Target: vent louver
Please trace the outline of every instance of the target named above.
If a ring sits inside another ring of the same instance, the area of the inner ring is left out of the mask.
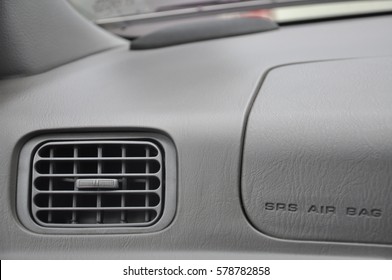
[[[33,161],[31,197],[31,211],[34,218],[41,226],[76,227],[147,227],[152,225],[160,218],[163,209],[164,187],[164,164],[162,151],[158,145],[151,141],[100,140],[96,141],[59,141],[47,142],[39,147],[34,154]]]

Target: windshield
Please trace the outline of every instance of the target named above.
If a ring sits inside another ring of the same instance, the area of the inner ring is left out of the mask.
[[[316,1],[304,0],[187,0],[67,0],[81,13],[94,22],[107,30],[125,38],[133,39],[163,28],[176,25],[186,24],[214,19],[221,19],[251,17],[257,17],[272,20],[280,25],[317,20],[332,19],[344,17],[358,16],[388,13],[392,12],[392,0],[369,1],[363,0],[339,1],[326,1],[320,0]]]
[[[350,12],[366,11],[370,12],[392,10],[392,4],[390,0],[372,1],[359,0],[343,1],[324,1],[320,0],[316,1],[290,0],[69,0],[80,12],[92,20],[100,23],[100,20],[120,18],[126,16],[134,16],[163,14],[196,13],[200,13],[208,11],[217,11],[223,9],[233,10],[238,9],[250,9],[260,7],[268,9],[290,6],[292,14],[298,14],[298,8],[302,8],[311,6],[312,10],[307,9],[301,13],[319,14],[323,12],[335,13]],[[293,15],[288,16],[292,19]]]
[[[190,8],[201,8],[209,6],[214,6],[226,4],[236,4],[238,3],[245,4],[245,2],[269,3],[272,1],[236,0],[69,0],[77,9],[90,18],[96,20],[105,18],[132,15],[136,15],[154,13],[165,11],[169,11],[180,10]]]

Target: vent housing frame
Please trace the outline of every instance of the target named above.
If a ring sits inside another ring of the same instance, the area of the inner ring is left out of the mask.
[[[173,142],[166,136],[154,133],[81,133],[79,134],[58,134],[38,136],[28,141],[21,149],[19,160],[17,191],[17,214],[22,224],[29,229],[38,233],[72,234],[83,233],[138,233],[159,231],[168,226],[174,217],[176,209],[177,191],[176,151]],[[119,190],[98,189],[84,190],[76,190],[72,182],[60,190],[62,195],[68,194],[71,198],[69,202],[63,201],[53,207],[53,198],[59,191],[48,185],[48,180],[37,187],[35,181],[49,178],[53,178],[53,158],[55,162],[60,162],[55,177],[64,178],[94,178],[100,177],[106,179],[118,178]],[[155,183],[148,190],[137,187],[133,190],[126,189],[121,185],[125,169],[129,168],[129,178],[144,178],[148,177],[155,178]],[[48,223],[48,210],[57,213],[63,209],[75,217],[73,209],[77,207],[77,213],[89,213],[81,215],[85,223],[71,223],[67,220],[63,223]],[[152,156],[134,154],[129,150],[131,156],[123,158],[125,150],[121,149],[121,156],[118,151],[111,151],[104,145],[140,145],[149,146],[151,151],[155,151]],[[70,147],[77,145],[95,145],[101,149],[95,155],[86,150],[84,155],[69,155]],[[139,164],[129,167],[123,165],[128,157],[129,162],[142,161],[154,162],[151,174],[148,169],[138,173],[143,165]],[[140,220],[140,215],[145,215],[146,212],[140,212],[136,215],[132,215],[136,220],[123,220],[124,213],[132,214],[138,211],[138,205],[141,211],[147,210],[151,215],[156,210],[155,216],[145,221]],[[121,204],[119,208],[113,200],[103,207],[98,204],[99,193],[101,193],[99,200],[102,204],[102,197],[115,195],[120,197]],[[95,204],[88,208],[89,203],[94,204],[92,199],[81,207],[76,206],[75,196],[96,196]],[[90,173],[91,169],[81,171],[74,163],[78,161],[89,162],[90,166],[96,165],[96,172]],[[60,157],[55,157],[52,149],[45,149],[52,145],[68,147],[66,154],[59,153]],[[141,205],[140,200],[153,197],[151,206]],[[129,202],[127,209],[121,208],[125,205],[124,190],[128,195]],[[105,223],[98,223],[102,214],[109,216]],[[97,224],[91,218],[95,215]],[[115,172],[119,168],[121,168],[121,173]],[[40,217],[36,213],[45,213]],[[103,162],[110,163],[104,166]],[[139,198],[134,197],[139,193]],[[95,176],[100,173],[104,175]],[[105,170],[109,172],[105,174]]]

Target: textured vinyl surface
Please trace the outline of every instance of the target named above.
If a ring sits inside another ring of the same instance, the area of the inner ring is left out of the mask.
[[[115,37],[101,30],[83,18],[64,0],[41,0],[37,1],[13,0],[2,0],[0,3],[0,77],[33,75],[39,73],[98,52],[121,46],[125,46],[127,42]]]
[[[271,69],[281,65],[323,60],[332,60],[363,57],[392,56],[391,17],[385,16],[284,27],[276,31],[195,43],[168,48],[139,52],[129,51],[126,47],[92,56],[35,76],[0,81],[0,159],[0,258],[154,258],[158,257],[233,258],[244,256],[254,258],[358,258],[392,258],[392,246],[308,241],[290,241],[270,237],[255,229],[247,219],[241,206],[240,189],[241,141],[247,111],[267,72]],[[169,227],[153,234],[81,235],[47,235],[32,233],[21,224],[15,210],[18,157],[22,145],[33,136],[59,131],[135,131],[158,130],[170,136],[176,146],[178,158],[178,205],[176,215]]]
[[[252,223],[262,232],[282,238],[308,240],[375,243],[392,243],[392,84],[392,57],[300,64],[274,69],[268,74],[255,102],[250,115],[245,140],[242,185],[243,205]]]

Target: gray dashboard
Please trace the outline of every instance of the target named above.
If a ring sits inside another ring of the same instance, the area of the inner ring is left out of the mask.
[[[4,79],[0,81],[0,120],[2,131],[0,135],[0,258],[102,258],[302,258],[392,258],[392,245],[317,240],[313,241],[284,239],[270,236],[256,229],[246,215],[241,200],[241,171],[243,144],[247,142],[246,122],[256,97],[262,103],[264,82],[281,78],[281,83],[290,78],[284,69],[299,69],[294,75],[302,77],[305,84],[307,75],[300,75],[305,63],[329,61],[330,70],[347,64],[355,66],[358,60],[375,61],[383,65],[385,71],[391,70],[392,40],[390,34],[392,16],[374,17],[285,26],[276,31],[208,41],[146,51],[131,51],[125,45],[83,58],[42,73],[24,77]],[[178,200],[175,218],[167,228],[159,232],[131,234],[89,234],[81,235],[39,234],[29,231],[20,223],[16,209],[16,191],[19,153],[24,143],[35,136],[48,134],[87,132],[159,132],[171,138],[177,151]],[[269,101],[278,103],[287,89],[283,85],[267,88]],[[381,146],[385,140],[390,147],[390,124],[384,136],[379,138]],[[316,67],[312,73],[314,77],[325,74]],[[382,110],[385,121],[390,121],[391,114]],[[378,71],[367,71],[377,81]],[[383,71],[382,75],[390,86],[390,77]],[[257,150],[246,150],[245,153],[257,153]],[[292,128],[294,134],[299,131]]]

